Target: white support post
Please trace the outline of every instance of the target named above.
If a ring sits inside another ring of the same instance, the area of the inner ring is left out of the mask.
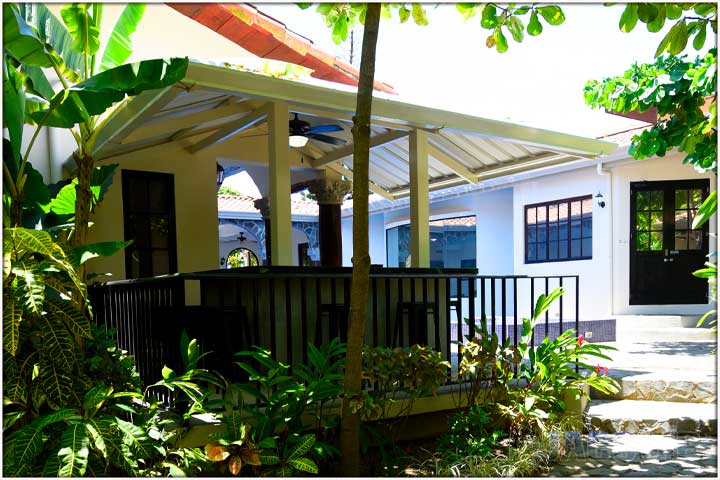
[[[428,150],[427,133],[423,130],[413,130],[410,135],[409,142],[410,153],[409,157],[410,177],[410,225],[411,235],[410,239],[411,267],[418,268],[426,268],[430,266],[429,211],[428,158]]]
[[[269,144],[269,190],[272,264],[290,266],[293,260],[292,245],[291,206],[290,199],[291,191],[290,186],[289,135],[289,117],[287,104],[283,102],[275,102],[271,106],[268,118]]]

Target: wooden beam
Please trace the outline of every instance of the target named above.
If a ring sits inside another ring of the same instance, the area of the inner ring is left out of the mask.
[[[186,147],[190,153],[196,153],[224,141],[233,136],[249,128],[268,117],[270,109],[267,103],[259,108],[253,111],[236,121],[231,122],[219,130],[193,145]]]
[[[204,128],[204,124],[219,119],[249,112],[257,107],[248,102],[235,102],[212,108],[208,108],[194,113],[190,113],[184,116],[180,116],[158,120],[154,118],[147,123],[142,130],[130,135],[124,139],[123,143],[129,143],[152,136],[163,134],[171,134],[190,127],[199,130]],[[219,128],[220,125],[215,125]]]
[[[316,160],[314,163],[315,168],[321,167],[336,162],[353,154],[354,146],[353,144],[349,144],[330,152],[322,158]],[[409,133],[405,131],[391,131],[370,138],[370,148],[374,148],[407,136]]]
[[[328,164],[326,168],[334,171],[350,179],[354,178],[352,170],[348,169],[344,165],[336,164]],[[373,183],[369,182],[369,190],[390,201],[394,201],[395,197],[386,190],[379,186]]]
[[[177,97],[183,90],[177,87],[170,86],[162,89],[147,91],[141,93],[116,110],[113,115],[98,133],[93,148],[93,156],[101,156],[110,143],[118,143]]]
[[[266,114],[268,118],[269,141],[269,169],[268,173],[269,185],[271,256],[272,264],[289,266],[293,264],[291,209],[291,193],[290,180],[291,174],[289,156],[289,131],[288,127],[289,117],[287,104],[283,102],[272,102]]]
[[[428,268],[430,264],[429,217],[428,162],[428,149],[427,132],[420,130],[415,130],[410,133],[409,144],[410,188],[410,242],[411,268]]]
[[[472,171],[434,145],[430,144],[429,147],[429,155],[447,167],[454,173],[470,182],[470,183],[475,184],[478,182],[477,177]]]

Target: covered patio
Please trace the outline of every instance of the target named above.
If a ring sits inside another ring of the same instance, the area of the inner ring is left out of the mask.
[[[96,159],[102,163],[118,163],[122,169],[169,173],[175,186],[172,213],[176,216],[177,268],[168,276],[112,281],[91,288],[97,321],[118,328],[119,345],[133,353],[147,376],[166,361],[182,326],[207,343],[210,349],[227,355],[254,344],[269,348],[282,360],[295,364],[305,359],[306,343],[321,343],[346,333],[351,269],[342,268],[340,206],[350,191],[353,174],[352,116],[355,106],[354,90],[317,80],[293,81],[222,66],[191,62],[185,80],[171,87],[141,94],[127,102],[107,123],[96,143]],[[579,276],[507,276],[475,269],[439,269],[430,267],[429,192],[605,155],[615,149],[615,144],[405,103],[377,93],[373,105],[370,169],[370,190],[388,201],[410,197],[410,268],[372,267],[366,343],[374,345],[398,346],[419,343],[431,346],[456,365],[456,343],[484,318],[499,337],[517,342],[523,312],[531,309],[539,295],[560,286],[568,293],[545,317],[544,333],[554,336],[569,328],[580,329]],[[266,249],[272,266],[219,270],[216,182],[221,169],[227,174],[246,169],[264,196],[254,202],[265,220]],[[319,202],[320,267],[293,267],[290,194],[307,188]],[[108,193],[95,241],[120,237],[123,221],[114,209],[128,200],[119,196],[124,187]],[[117,260],[95,268],[111,270],[121,279],[132,276]],[[291,136],[307,136],[302,146],[291,147]],[[295,117],[306,123],[299,131],[292,131]]]

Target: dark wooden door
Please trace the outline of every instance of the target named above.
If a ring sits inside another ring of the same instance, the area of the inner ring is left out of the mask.
[[[680,180],[672,181],[631,183],[630,225],[631,229],[630,248],[630,305],[663,304],[707,304],[708,287],[706,281],[692,276],[692,272],[702,267],[708,253],[708,223],[698,230],[691,229],[693,217],[709,192],[709,180]]]
[[[125,249],[127,278],[143,278],[177,272],[177,252],[176,241],[174,178],[173,174],[127,170],[122,169],[124,227],[126,240],[133,240],[132,244]]]

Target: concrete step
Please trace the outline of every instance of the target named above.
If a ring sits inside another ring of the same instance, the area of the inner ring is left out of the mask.
[[[645,400],[667,402],[692,403],[716,403],[717,395],[716,389],[717,385],[716,377],[714,373],[698,371],[676,370],[659,370],[651,372],[622,370],[613,369],[609,376],[617,379],[622,389],[616,394],[608,395],[593,389],[590,393],[591,398],[607,400]]]
[[[700,315],[616,315],[616,324],[618,329],[669,328],[673,327],[690,328],[696,327]]]
[[[607,433],[621,433],[665,435],[716,435],[717,431],[716,404],[666,402],[643,400],[593,400],[586,412],[590,424],[599,431]]]
[[[616,330],[616,341],[621,342],[632,341],[638,339],[642,339],[645,341],[661,341],[665,340],[680,341],[716,341],[717,337],[716,333],[707,328],[685,327],[658,327],[622,328],[618,326]]]

